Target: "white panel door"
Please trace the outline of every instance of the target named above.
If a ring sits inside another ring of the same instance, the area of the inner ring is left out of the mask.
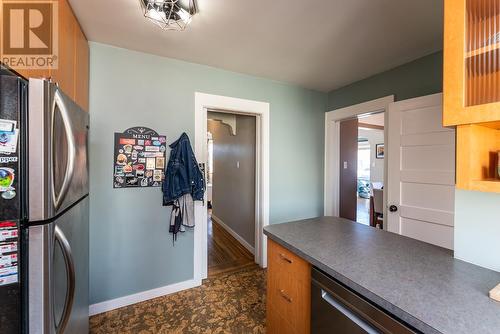
[[[389,231],[417,239],[453,250],[455,175],[455,130],[442,127],[442,93],[393,103],[388,108],[389,128],[387,154],[388,164],[388,179],[387,186],[388,196],[387,227]]]

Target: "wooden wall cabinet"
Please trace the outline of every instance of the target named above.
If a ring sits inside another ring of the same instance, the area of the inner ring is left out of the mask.
[[[444,105],[443,122],[445,126],[491,122],[500,120],[500,2],[496,0],[445,0],[444,61],[444,83],[443,87],[444,97]]]
[[[89,111],[89,66],[90,62],[89,55],[89,46],[86,38],[79,26],[75,30],[75,57],[74,80],[75,94],[74,98],[75,102],[81,106],[84,110]]]
[[[75,63],[75,49],[76,45],[75,40],[75,33],[76,19],[74,16],[71,8],[66,0],[59,0],[58,15],[59,20],[58,22],[59,32],[58,36],[59,46],[58,68],[50,71],[50,75],[54,82],[58,83],[60,88],[69,96],[71,96],[74,101],[75,91],[74,75]]]
[[[61,89],[86,111],[88,111],[89,87],[89,49],[88,42],[67,0],[58,0],[58,69],[34,70],[25,70],[19,69],[18,72],[28,78],[50,78],[59,85]]]
[[[458,125],[457,130],[457,167],[456,182],[457,188],[485,192],[496,192],[500,193],[500,180],[497,173],[498,153],[500,150],[500,128],[493,123],[486,124],[478,124]]]
[[[496,170],[500,143],[500,0],[445,0],[445,16],[444,47],[443,122],[444,126],[457,126],[457,187],[462,189],[492,192],[500,192],[500,179]]]
[[[272,334],[306,334],[310,333],[310,324],[311,272],[311,267],[309,263],[268,238],[268,260],[267,283],[267,333]]]

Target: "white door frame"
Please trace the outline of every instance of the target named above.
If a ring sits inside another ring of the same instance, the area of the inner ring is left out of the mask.
[[[385,97],[327,112],[325,116],[325,166],[324,203],[324,216],[339,216],[339,206],[340,158],[340,121],[357,117],[361,115],[383,112],[387,112],[390,104],[394,102],[394,95],[390,95]],[[388,117],[384,117],[384,142],[387,143],[388,125]],[[387,159],[384,160],[384,181],[387,180]],[[386,201],[386,195],[384,191],[384,204]],[[384,208],[384,216],[385,214],[385,206]]]
[[[207,110],[215,110],[222,112],[251,115],[256,116],[256,162],[255,223],[256,232],[255,245],[255,260],[262,267],[267,267],[267,239],[263,233],[263,228],[269,224],[269,152],[270,140],[269,131],[270,117],[269,113],[270,107],[269,103],[195,92],[195,154],[198,161],[207,163]],[[207,246],[207,208],[197,201],[195,208],[194,251],[194,279],[201,284],[201,280],[208,276]],[[205,204],[207,196],[205,192]]]

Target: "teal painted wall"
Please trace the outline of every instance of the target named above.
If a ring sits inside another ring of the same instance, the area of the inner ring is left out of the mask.
[[[90,142],[90,275],[91,303],[96,303],[191,279],[193,275],[193,235],[191,231],[180,235],[174,247],[167,227],[170,210],[161,206],[161,193],[159,188],[137,189],[112,189],[113,134],[138,125],[150,127],[167,136],[168,143],[173,142],[184,131],[194,139],[194,92],[200,92],[270,102],[270,222],[274,223],[322,215],[323,209],[324,113],[327,108],[327,94],[312,91],[273,81],[95,43],[91,43],[90,76],[90,115],[91,119]]]
[[[457,190],[455,196],[455,225],[454,232],[455,238],[454,243],[455,257],[481,266],[500,271],[500,195],[496,194]],[[389,95],[395,94],[396,100],[400,100],[442,92],[442,52],[438,52],[385,72],[357,82],[329,93],[328,111]]]
[[[332,110],[394,94],[396,101],[442,92],[442,72],[443,56],[442,52],[437,52],[395,68],[330,92],[328,99],[328,110]]]
[[[475,192],[471,191],[456,190],[455,199],[455,257],[474,264],[495,270],[500,272],[500,194]]]

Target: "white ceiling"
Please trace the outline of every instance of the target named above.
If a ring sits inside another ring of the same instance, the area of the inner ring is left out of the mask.
[[[89,40],[234,71],[286,82],[308,88],[326,92],[389,69],[442,49],[442,27],[443,7],[442,0],[216,0],[198,0],[199,12],[185,32],[162,31],[143,17],[140,8],[139,0],[69,0]]]
[[[374,125],[379,126],[384,126],[385,113],[384,112],[380,112],[382,113],[379,113],[363,117],[359,119],[359,123],[366,124]]]

